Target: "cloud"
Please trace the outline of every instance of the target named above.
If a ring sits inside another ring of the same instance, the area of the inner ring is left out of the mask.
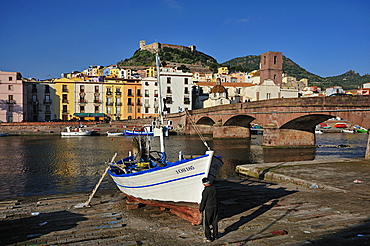
[[[176,0],[164,0],[164,4],[165,2],[169,8],[170,7],[172,9],[182,9],[182,8],[178,1]]]

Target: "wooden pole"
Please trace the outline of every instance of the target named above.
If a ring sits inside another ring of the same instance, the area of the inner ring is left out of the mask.
[[[97,190],[104,178],[107,172],[110,167],[108,166],[105,170],[99,181],[93,190],[90,196],[89,195],[89,199],[85,202],[84,207],[88,207],[89,206],[92,199]],[[111,161],[111,163],[113,162],[117,155],[117,154],[116,152]]]
[[[369,129],[368,131],[368,138],[366,151],[365,155],[365,159],[370,159],[370,138]]]

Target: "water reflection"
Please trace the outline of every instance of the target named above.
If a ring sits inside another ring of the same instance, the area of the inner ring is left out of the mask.
[[[4,198],[45,194],[50,194],[72,192],[91,191],[100,177],[105,167],[104,162],[110,160],[115,153],[117,153],[117,159],[127,155],[132,148],[132,137],[121,137],[109,138],[104,136],[96,137],[73,137],[47,136],[11,136],[0,139],[0,147],[1,151],[0,162],[0,199]],[[223,157],[224,165],[219,172],[219,178],[227,179],[235,177],[235,167],[241,164],[271,162],[281,162],[330,158],[355,158],[363,156],[366,150],[367,134],[331,134],[322,134],[316,137],[316,144],[323,147],[304,149],[265,149],[261,147],[262,135],[252,135],[251,139],[214,140],[210,137],[206,137],[209,146],[214,150],[216,155]],[[165,144],[168,151],[167,155],[170,160],[176,160],[180,150],[185,155],[199,155],[204,154],[206,148],[197,136],[187,136],[171,136],[165,139]],[[105,189],[116,188],[110,178],[106,176],[100,188]],[[158,149],[159,144],[157,139],[151,138],[153,149]],[[329,145],[349,145],[349,148],[333,148]]]

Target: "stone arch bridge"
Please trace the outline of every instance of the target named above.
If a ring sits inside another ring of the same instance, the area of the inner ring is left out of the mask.
[[[335,117],[340,117],[368,129],[370,128],[370,96],[338,96],[334,97],[285,98],[224,105],[167,115],[168,119],[172,120],[174,128],[183,128],[184,132],[190,134],[197,133],[192,125],[194,123],[202,134],[213,134],[213,138],[241,138],[250,137],[250,131],[251,123],[255,123],[263,127],[263,145],[266,146],[284,147],[289,146],[315,146],[315,136],[314,132],[316,125],[329,119]]]

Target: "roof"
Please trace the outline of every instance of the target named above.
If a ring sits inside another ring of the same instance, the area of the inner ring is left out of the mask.
[[[216,85],[211,89],[210,93],[226,93],[227,91],[223,85]]]

